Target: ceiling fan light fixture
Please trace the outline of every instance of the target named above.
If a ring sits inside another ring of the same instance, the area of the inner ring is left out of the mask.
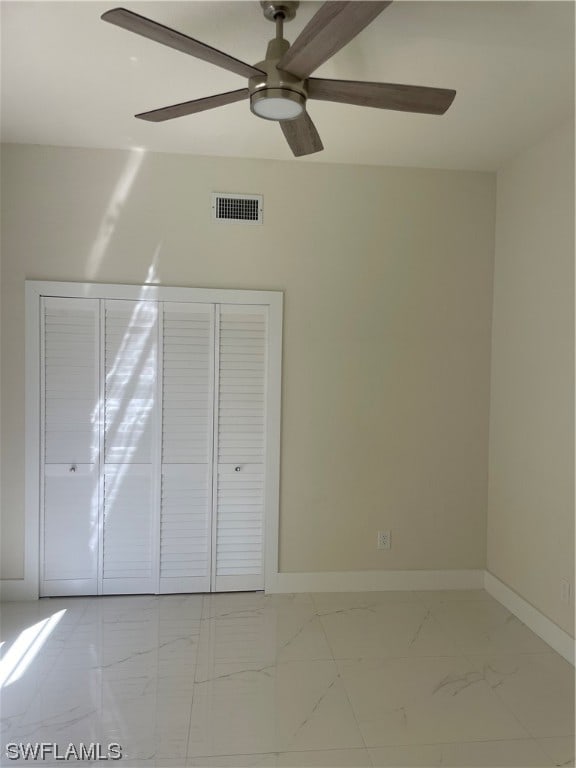
[[[298,118],[303,114],[305,107],[305,97],[301,94],[295,91],[279,88],[266,88],[257,91],[251,95],[250,102],[251,111],[258,116],[264,119],[276,121],[292,120]]]

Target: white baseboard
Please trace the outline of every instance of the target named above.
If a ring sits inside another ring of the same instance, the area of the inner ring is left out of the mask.
[[[9,601],[17,601],[34,600],[38,599],[38,588],[25,579],[5,579],[0,581],[0,601],[8,602]]]
[[[266,593],[327,592],[374,591],[406,590],[482,589],[484,582],[484,572],[480,570],[448,570],[442,571],[401,570],[397,571],[361,571],[344,572],[276,573],[270,583],[266,585]],[[1,580],[0,585],[0,599],[4,601],[30,600],[39,598],[37,588],[25,580]]]
[[[266,591],[272,593],[373,591],[406,590],[483,589],[483,570],[444,570],[440,571],[402,570],[399,571],[368,571],[295,573],[285,572],[276,574],[273,583],[266,586]]]
[[[575,641],[571,636],[496,577],[487,571],[484,571],[484,587],[486,591],[502,604],[544,641],[574,666],[575,660]]]
[[[496,577],[487,571],[477,570],[401,570],[397,571],[370,571],[293,573],[287,572],[275,574],[271,583],[266,586],[266,593],[333,592],[411,590],[462,590],[483,588],[568,661],[575,665],[575,641],[571,636]],[[37,586],[24,579],[16,580],[0,580],[0,601],[34,600],[39,598]]]

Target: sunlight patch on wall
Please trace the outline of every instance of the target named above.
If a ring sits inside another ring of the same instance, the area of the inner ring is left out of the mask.
[[[87,261],[86,277],[91,280],[96,277],[117,225],[123,207],[127,200],[141,166],[146,150],[139,147],[130,149],[128,160],[112,194]]]

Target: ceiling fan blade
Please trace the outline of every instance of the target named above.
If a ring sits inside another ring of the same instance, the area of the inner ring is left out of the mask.
[[[103,20],[152,40],[248,78],[262,73],[262,71],[210,46],[152,20],[123,8],[116,8],[106,12],[101,16]]]
[[[307,112],[303,112],[301,116],[295,119],[280,121],[280,126],[285,137],[294,155],[297,157],[315,153],[323,150],[323,146],[317,130]]]
[[[384,10],[393,0],[364,2],[360,0],[352,0],[347,2],[325,2],[303,30],[289,49],[280,60],[277,66],[280,70],[285,70],[300,78],[304,79],[349,42]]]
[[[181,103],[137,114],[134,117],[152,122],[161,122],[222,106],[242,100],[249,96],[249,90],[246,88]]]
[[[410,112],[433,114],[444,114],[452,103],[456,94],[455,90],[430,87],[368,82],[311,78],[307,82],[308,96],[313,99]]]

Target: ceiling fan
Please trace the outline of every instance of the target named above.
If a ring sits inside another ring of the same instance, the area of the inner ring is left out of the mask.
[[[104,13],[101,18],[110,23],[248,78],[248,87],[140,113],[135,116],[146,121],[160,122],[221,106],[249,98],[251,111],[261,118],[278,121],[294,156],[301,156],[321,151],[323,146],[317,131],[306,110],[307,99],[313,99],[426,114],[444,114],[455,97],[455,90],[410,85],[313,78],[310,74],[342,48],[391,4],[391,0],[364,2],[360,0],[325,2],[291,45],[283,37],[283,23],[294,18],[299,3],[288,0],[263,0],[261,4],[265,17],[276,24],[276,37],[269,42],[265,59],[253,66],[173,29],[123,8],[115,8]]]

